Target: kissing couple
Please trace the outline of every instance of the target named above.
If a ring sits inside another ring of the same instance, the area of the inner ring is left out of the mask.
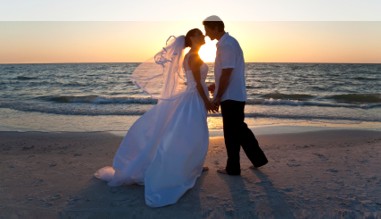
[[[135,83],[145,91],[158,99],[158,103],[138,119],[131,127],[122,141],[114,157],[113,166],[102,167],[93,175],[102,180],[107,181],[109,186],[116,186],[134,184],[144,185],[146,204],[151,207],[160,207],[176,203],[186,191],[193,187],[198,177],[209,168],[203,166],[208,149],[209,137],[207,122],[207,112],[216,112],[221,108],[224,136],[227,154],[227,162],[225,167],[216,171],[221,174],[234,175],[240,175],[240,146],[254,166],[250,168],[258,168],[269,162],[260,147],[253,133],[244,121],[244,110],[246,98],[245,75],[245,65],[243,52],[237,40],[225,32],[224,22],[218,16],[210,16],[203,21],[206,36],[213,40],[218,40],[216,57],[214,66],[215,83],[208,87],[205,82],[209,67],[203,62],[198,53],[201,46],[205,44],[205,37],[200,29],[192,29],[184,36],[170,37],[167,42],[167,46],[154,56],[154,62],[143,64],[137,67],[132,76]],[[213,92],[213,99],[209,99],[209,91]],[[190,46],[189,52],[184,55],[184,50]]]

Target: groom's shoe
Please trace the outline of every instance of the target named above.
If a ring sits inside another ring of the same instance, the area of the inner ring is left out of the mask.
[[[267,164],[268,163],[267,159],[265,162],[258,164],[257,163],[254,167],[254,165],[249,167],[251,168],[249,169],[254,169],[254,170],[258,169],[258,168],[263,166]]]

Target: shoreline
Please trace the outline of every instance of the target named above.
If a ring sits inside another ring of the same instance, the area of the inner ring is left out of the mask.
[[[222,137],[211,137],[205,165],[210,169],[198,179],[194,188],[190,190],[174,205],[155,209],[147,207],[144,202],[144,186],[134,186],[108,187],[105,182],[95,179],[92,175],[97,169],[111,164],[113,156],[123,137],[106,132],[0,132],[0,168],[3,176],[0,180],[2,195],[0,199],[0,218],[35,218],[120,217],[147,218],[163,217],[168,218],[275,218],[306,218],[310,217],[333,218],[341,217],[346,218],[360,217],[381,218],[381,174],[379,170],[381,153],[381,131],[325,129],[321,131],[261,135],[257,134],[258,141],[269,159],[269,164],[257,170],[249,169],[250,163],[241,150],[241,164],[242,174],[239,178],[217,174],[216,170],[225,164],[226,154]]]
[[[0,122],[0,131],[33,132],[78,132],[82,133],[91,132],[109,132],[119,136],[123,136],[127,133],[129,128],[141,115],[116,116],[116,115],[97,116],[75,115],[62,115],[33,112],[24,112],[7,109],[0,109]],[[354,129],[376,131],[381,131],[381,123],[377,122],[334,120],[319,120],[291,119],[246,117],[245,121],[255,135],[261,135],[289,133],[300,133],[308,131],[347,129]],[[210,137],[214,137],[223,136],[222,123],[222,117],[209,116],[207,121],[209,129]]]

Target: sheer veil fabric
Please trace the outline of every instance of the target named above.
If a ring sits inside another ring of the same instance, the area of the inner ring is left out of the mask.
[[[171,36],[166,41],[167,45],[151,59],[139,65],[133,72],[132,76],[133,82],[152,97],[160,100],[165,99],[170,99],[185,90],[185,86],[183,66],[182,65],[184,57],[183,50],[184,50],[185,36],[179,36],[177,37]]]
[[[175,38],[171,37],[168,45],[154,57],[154,62],[144,63],[132,74],[136,83],[149,94],[159,99],[158,103],[143,115],[132,125],[123,139],[114,157],[113,165],[99,169],[94,175],[98,178],[107,181],[109,186],[116,186],[134,184],[144,185],[145,203],[151,207],[160,207],[176,203],[187,190],[191,189],[202,172],[203,164],[207,153],[209,141],[209,134],[206,120],[207,114],[203,101],[197,90],[196,83],[190,70],[183,71],[183,62],[184,36]],[[208,68],[205,63],[200,70],[205,92],[207,92],[207,87],[205,83]]]

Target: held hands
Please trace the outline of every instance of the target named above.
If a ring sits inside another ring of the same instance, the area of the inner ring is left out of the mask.
[[[216,108],[216,112],[218,112],[219,106],[220,106],[221,98],[217,97],[215,97],[212,101],[212,105],[213,103],[215,110]]]
[[[216,106],[213,102],[207,101],[207,103],[205,103],[205,106],[208,112],[213,113],[217,113],[219,108],[219,106]]]
[[[217,113],[219,111],[220,99],[221,98],[216,99],[216,98],[210,102],[206,104],[206,109],[207,107],[208,112]],[[214,95],[215,87],[215,83],[213,83],[208,86],[208,91],[211,92],[212,96]]]

